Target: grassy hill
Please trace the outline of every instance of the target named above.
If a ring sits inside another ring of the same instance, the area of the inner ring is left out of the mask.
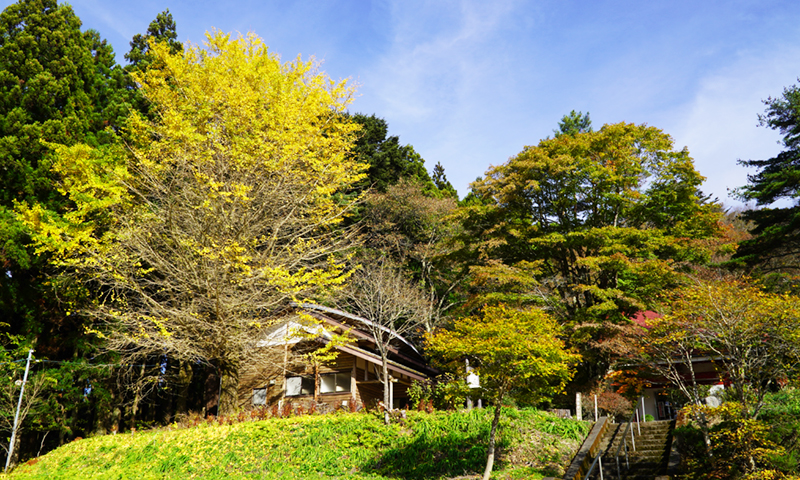
[[[6,478],[15,479],[134,479],[183,478],[226,479],[250,478],[269,479],[441,479],[472,475],[483,470],[491,409],[459,412],[408,412],[408,418],[385,427],[379,417],[368,413],[300,416],[230,424],[205,423],[191,428],[170,427],[157,430],[95,437],[76,441],[20,466]],[[500,460],[493,478],[506,479],[533,478],[560,473],[560,468],[571,460],[590,424],[560,419],[536,410],[508,408],[501,425]]]

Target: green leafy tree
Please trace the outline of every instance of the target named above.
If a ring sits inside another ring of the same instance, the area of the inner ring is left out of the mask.
[[[504,164],[490,169],[484,179],[471,184],[476,198],[458,213],[464,225],[464,242],[474,259],[475,282],[489,282],[489,290],[476,284],[477,302],[497,300],[497,292],[502,293],[502,300],[517,303],[544,302],[571,327],[571,340],[599,355],[598,342],[616,334],[616,325],[629,323],[628,317],[638,311],[653,307],[658,294],[679,284],[680,267],[707,261],[711,253],[706,243],[718,233],[719,207],[706,201],[697,189],[704,178],[695,169],[687,150],[674,151],[672,139],[657,128],[622,123],[604,126],[600,131],[561,136],[541,141],[538,146],[528,147]],[[593,375],[605,373],[601,356],[591,363],[599,369]]]
[[[444,314],[459,302],[456,293],[465,276],[465,266],[451,256],[457,251],[452,241],[459,231],[459,224],[449,221],[449,216],[456,210],[456,200],[449,196],[439,197],[427,195],[423,182],[402,178],[398,183],[389,186],[385,193],[373,192],[367,195],[361,212],[364,235],[364,245],[369,249],[387,255],[404,268],[415,284],[428,299],[432,307],[423,323],[425,330],[429,331],[441,322]]]
[[[555,136],[566,135],[574,136],[575,134],[592,132],[592,123],[588,112],[584,115],[583,113],[572,110],[569,114],[563,116],[561,120],[558,124],[559,128],[554,131]]]
[[[426,189],[431,192],[437,190],[424,166],[424,161],[411,145],[401,145],[398,136],[388,136],[388,124],[385,120],[374,115],[354,114],[349,116],[350,120],[362,126],[353,150],[358,161],[369,166],[366,178],[354,186],[357,191],[364,191],[371,187],[380,192],[385,192],[388,186],[396,183],[402,178],[416,179],[426,184]]]
[[[754,238],[742,242],[734,258],[734,262],[749,267],[758,267],[763,273],[778,272],[796,272],[800,265],[800,209],[795,200],[800,192],[800,87],[795,85],[784,89],[782,96],[775,98],[771,97],[764,101],[767,107],[765,113],[759,116],[760,125],[776,130],[783,136],[781,143],[784,149],[774,157],[764,160],[740,160],[738,164],[757,168],[758,172],[748,176],[748,184],[735,191],[742,201],[755,201],[760,208],[743,212],[742,218],[755,224],[752,230]],[[794,204],[788,207],[774,208],[768,207],[780,199],[791,199]]]
[[[456,320],[451,329],[442,329],[426,336],[427,352],[452,371],[462,371],[465,358],[479,375],[482,388],[495,405],[495,410],[490,433],[486,468],[482,479],[488,480],[493,467],[495,452],[495,438],[503,400],[510,395],[520,396],[533,403],[542,402],[561,392],[572,376],[572,367],[581,357],[566,350],[560,337],[561,329],[556,320],[540,309],[519,310],[500,305],[485,307],[479,315]]]

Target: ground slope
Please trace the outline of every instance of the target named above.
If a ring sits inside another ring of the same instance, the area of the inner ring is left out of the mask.
[[[407,418],[389,426],[384,425],[376,414],[357,414],[310,415],[222,425],[201,425],[191,428],[168,428],[152,431],[103,436],[76,441],[17,468],[9,477],[13,479],[140,479],[181,478],[227,479],[248,478],[271,479],[438,479],[472,475],[482,471],[492,410],[474,410],[470,412],[409,413]],[[561,419],[533,410],[504,409],[505,418],[501,431],[501,454],[495,478],[540,478],[542,474],[557,474],[559,466],[568,464],[590,424]]]

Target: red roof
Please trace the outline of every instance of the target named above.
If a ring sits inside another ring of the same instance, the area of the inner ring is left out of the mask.
[[[663,317],[663,315],[653,311],[639,311],[630,319],[635,323],[640,326],[644,328],[651,328],[646,321]]]

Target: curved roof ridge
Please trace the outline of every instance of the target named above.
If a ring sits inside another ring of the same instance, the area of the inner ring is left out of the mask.
[[[385,326],[377,324],[365,318],[345,312],[341,310],[310,303],[303,303],[291,302],[290,305],[301,308],[329,313],[337,315],[364,323],[366,325],[377,328],[388,333],[401,341],[416,353],[421,355],[419,351],[406,339]]]

